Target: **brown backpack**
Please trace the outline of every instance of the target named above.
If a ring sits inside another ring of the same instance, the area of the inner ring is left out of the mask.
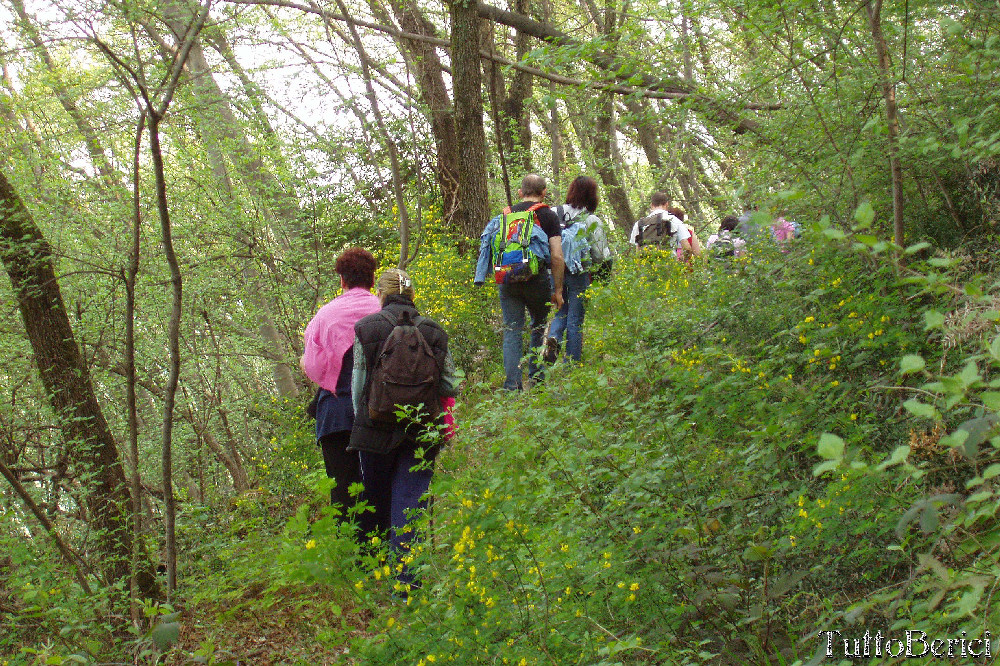
[[[637,246],[641,247],[651,245],[666,245],[670,243],[672,237],[677,231],[673,228],[672,217],[667,214],[662,214],[659,211],[642,218],[638,222],[638,234],[636,240]]]
[[[427,423],[437,418],[441,411],[439,389],[441,371],[432,348],[418,328],[423,318],[419,316],[413,317],[409,311],[403,310],[395,321],[386,311],[379,314],[395,326],[376,357],[372,372],[368,398],[368,412],[372,421],[381,424],[407,424],[414,418],[421,423]],[[398,412],[405,412],[407,417],[400,419]]]

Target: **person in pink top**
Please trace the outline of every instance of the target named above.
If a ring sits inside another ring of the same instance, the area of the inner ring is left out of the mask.
[[[353,365],[354,324],[361,319],[382,309],[378,297],[370,291],[374,285],[377,262],[371,253],[361,248],[349,248],[336,259],[335,270],[340,277],[341,295],[321,307],[306,327],[304,337],[304,353],[300,360],[302,371],[319,387],[315,400],[316,438],[322,452],[327,476],[337,483],[331,491],[331,504],[341,506],[342,519],[347,520],[347,508],[353,504],[349,491],[350,485],[361,482],[358,452],[346,451],[354,421],[351,384]]]

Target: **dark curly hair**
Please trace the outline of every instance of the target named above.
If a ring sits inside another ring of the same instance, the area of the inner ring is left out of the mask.
[[[597,183],[593,178],[581,175],[575,178],[571,183],[568,189],[566,197],[566,203],[577,208],[584,209],[592,213],[596,211],[598,203]]]
[[[374,285],[377,262],[370,252],[362,248],[354,247],[346,250],[340,254],[336,261],[335,270],[343,280],[347,289],[359,287],[371,290]]]
[[[737,217],[733,215],[728,215],[723,218],[720,225],[720,231],[734,231],[738,225],[739,221]]]

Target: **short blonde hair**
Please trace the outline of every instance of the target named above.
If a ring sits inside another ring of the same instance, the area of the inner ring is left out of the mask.
[[[399,294],[413,301],[415,293],[411,278],[406,271],[396,268],[391,268],[384,271],[379,278],[377,284],[377,289],[380,294],[386,296]]]

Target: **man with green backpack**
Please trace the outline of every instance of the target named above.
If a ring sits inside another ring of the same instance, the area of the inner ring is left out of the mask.
[[[522,390],[522,374],[520,364],[523,353],[523,333],[526,309],[530,318],[529,379],[541,379],[543,367],[537,359],[544,342],[544,334],[550,302],[560,309],[563,302],[564,264],[561,241],[561,225],[555,214],[544,202],[547,192],[546,182],[540,175],[530,174],[523,178],[518,194],[521,200],[490,220],[482,235],[475,279],[477,285],[483,285],[491,269],[498,288],[504,325],[502,350],[505,373],[504,390]]]

